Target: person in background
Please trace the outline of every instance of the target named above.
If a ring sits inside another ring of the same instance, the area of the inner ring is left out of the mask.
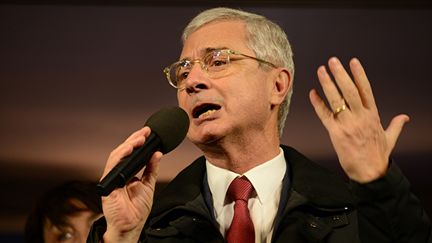
[[[31,213],[29,215],[25,227],[25,242],[30,243],[54,243],[59,242],[82,243],[86,241],[89,230],[94,221],[102,215],[101,201],[100,197],[96,195],[96,184],[92,182],[80,181],[68,181],[46,192],[37,202]]]

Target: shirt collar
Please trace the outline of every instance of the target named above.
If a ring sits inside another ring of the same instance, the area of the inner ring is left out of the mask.
[[[283,151],[281,148],[279,153],[276,157],[257,166],[243,174],[245,175],[253,185],[260,203],[264,204],[274,195],[274,191],[278,189],[282,181],[286,171],[286,163]],[[231,182],[237,177],[242,175],[233,172],[213,165],[206,159],[207,176],[209,187],[213,197],[213,203],[216,205],[223,205],[225,201],[225,196]]]

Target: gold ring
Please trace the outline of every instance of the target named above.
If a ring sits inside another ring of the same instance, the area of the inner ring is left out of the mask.
[[[345,110],[346,110],[347,107],[344,103],[343,105],[337,108],[333,111],[333,113],[335,116],[339,114],[341,112]]]

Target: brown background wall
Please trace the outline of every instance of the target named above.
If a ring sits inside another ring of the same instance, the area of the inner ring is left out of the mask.
[[[176,105],[175,91],[167,84],[162,73],[162,68],[177,59],[181,47],[179,37],[182,29],[189,19],[201,10],[214,5],[211,1],[205,3],[190,1],[183,7],[175,1],[163,1],[156,5],[139,1],[130,1],[126,4],[113,1],[109,6],[97,1],[75,4],[65,1],[55,4],[48,1],[34,5],[24,1],[10,1],[0,6],[0,183],[3,197],[0,201],[0,235],[20,234],[25,217],[37,197],[49,187],[71,178],[98,180],[109,152],[133,131],[139,128],[150,114],[164,106]],[[402,1],[398,4],[384,1],[357,2],[329,1],[318,5],[312,1],[259,3],[239,2],[224,5],[260,13],[279,23],[286,31],[293,45],[296,66],[295,89],[292,106],[282,142],[293,146],[323,165],[340,171],[326,132],[316,117],[308,100],[308,90],[318,85],[314,70],[331,56],[339,56],[346,64],[351,56],[358,56],[364,64],[371,80],[385,127],[393,116],[401,112],[409,113],[412,120],[402,134],[395,150],[394,157],[411,181],[414,189],[432,214],[432,195],[429,188],[430,181],[432,139],[430,127],[432,123],[431,104],[432,10],[426,2],[409,3]],[[161,170],[160,184],[166,183],[200,153],[186,140],[179,148],[164,158]]]

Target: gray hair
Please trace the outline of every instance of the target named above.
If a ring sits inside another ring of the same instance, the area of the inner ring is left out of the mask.
[[[294,76],[294,68],[293,55],[289,41],[284,31],[275,23],[269,20],[263,16],[239,10],[227,8],[213,8],[200,13],[194,18],[190,22],[183,31],[182,37],[183,45],[189,35],[210,22],[232,20],[239,20],[244,22],[246,25],[247,40],[248,38],[247,46],[253,50],[257,58],[266,60],[278,66],[287,68],[290,73],[292,80]],[[279,135],[282,136],[283,130],[288,113],[291,97],[293,92],[292,85],[278,112],[278,125]]]

